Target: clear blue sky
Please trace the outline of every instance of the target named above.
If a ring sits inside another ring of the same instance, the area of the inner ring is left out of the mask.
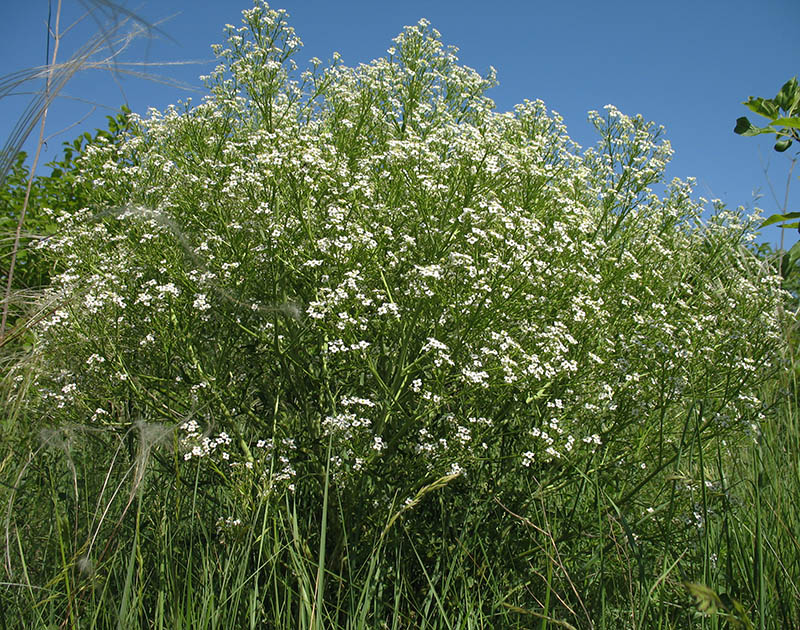
[[[444,43],[458,47],[461,62],[481,72],[494,65],[501,85],[489,93],[503,112],[525,99],[541,99],[565,118],[571,136],[584,147],[595,142],[585,113],[611,103],[628,115],[638,113],[664,126],[675,153],[667,176],[697,178],[696,195],[721,199],[730,206],[752,206],[756,189],[763,195],[758,205],[770,213],[777,209],[763,171],[765,167],[782,204],[791,157],[800,149],[795,143],[785,155],[773,152],[768,137],[744,138],[732,134],[736,117],[749,114],[741,103],[750,95],[773,97],[785,80],[800,73],[800,0],[675,0],[539,1],[405,0],[390,2],[379,0],[276,0],[270,6],[289,10],[290,21],[305,44],[298,59],[302,67],[312,55],[326,61],[337,50],[348,66],[381,57],[403,27],[425,17],[441,32]],[[159,26],[165,34],[133,45],[120,57],[121,61],[205,61],[201,64],[146,68],[201,88],[197,77],[214,67],[210,44],[223,42],[224,23],[240,24],[240,10],[251,7],[249,0],[143,0],[123,5],[152,23],[169,18]],[[50,140],[46,160],[55,157],[61,143],[86,129],[105,126],[104,116],[126,101],[135,112],[144,113],[148,107],[161,108],[193,94],[168,86],[123,76],[116,80],[108,73],[90,70],[69,84],[64,94],[84,101],[59,99],[48,114],[48,133],[54,134],[88,114],[81,124]],[[48,0],[4,0],[0,15],[0,75],[45,62]],[[4,141],[29,97],[15,96],[0,100],[0,139]],[[94,22],[87,18],[65,36],[59,56],[63,61],[96,30]],[[63,0],[62,28],[84,13],[89,0]],[[789,210],[800,210],[800,181],[794,176]],[[776,245],[780,231],[771,229],[762,237]],[[798,240],[795,230],[787,232],[786,247]]]

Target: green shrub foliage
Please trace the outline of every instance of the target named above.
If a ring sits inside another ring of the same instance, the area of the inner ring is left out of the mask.
[[[50,276],[54,269],[54,260],[38,244],[57,232],[59,228],[53,208],[58,208],[58,214],[70,213],[85,207],[92,197],[86,190],[86,186],[76,185],[74,180],[78,170],[75,161],[85,147],[95,143],[117,143],[126,129],[129,108],[123,106],[117,116],[107,116],[108,129],[96,129],[94,136],[87,131],[70,142],[64,142],[62,156],[46,165],[50,168],[50,175],[31,175],[26,161],[28,157],[25,152],[17,153],[6,174],[0,178],[0,282],[8,300],[10,317],[0,345],[21,337],[27,322],[37,316],[30,313],[33,292],[50,284]],[[19,243],[15,238],[24,206],[25,212],[21,225]],[[13,257],[15,261],[11,284],[7,279]],[[25,202],[29,181],[30,187],[27,204]]]
[[[524,517],[541,504],[564,517],[554,535],[565,558],[594,553],[586,535],[607,523],[586,485],[604,488],[620,522],[637,526],[629,541],[640,558],[673,554],[657,547],[664,533],[703,528],[688,492],[677,491],[680,451],[722,435],[727,445],[756,437],[769,412],[758,396],[759,386],[779,368],[781,278],[746,250],[758,220],[715,203],[703,221],[704,200],[693,199],[691,182],[663,181],[671,150],[659,127],[609,106],[589,116],[600,137],[596,147],[583,150],[568,138],[562,119],[534,100],[499,114],[487,94],[496,78],[465,68],[425,20],[404,29],[383,58],[350,69],[335,54],[328,68],[314,58],[308,71],[298,73],[292,58],[301,43],[283,14],[258,1],[215,51],[221,63],[206,79],[208,98],[129,118],[131,129],[121,143],[93,142],[80,154],[75,182],[90,195],[85,209],[53,209],[61,229],[40,248],[61,270],[47,296],[54,309],[36,328],[36,393],[27,402],[28,416],[50,426],[82,426],[124,434],[133,426],[160,426],[173,437],[152,463],[164,478],[201,480],[194,491],[209,498],[203,516],[220,527],[252,514],[256,505],[290,499],[301,513],[319,514],[327,474],[331,500],[350,521],[327,532],[332,563],[348,541],[350,565],[365,557],[393,513],[403,512],[386,535],[430,541],[441,535],[441,514],[481,513],[480,526],[502,545],[523,545],[508,533],[509,512]],[[418,502],[413,500],[422,487],[448,475],[452,481]],[[521,546],[515,554],[496,557],[530,560]]]

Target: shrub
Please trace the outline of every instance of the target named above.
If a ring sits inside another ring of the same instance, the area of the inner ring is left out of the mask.
[[[23,334],[26,323],[31,316],[29,309],[32,293],[50,284],[53,260],[36,244],[54,234],[58,230],[51,208],[57,207],[60,213],[69,213],[83,208],[89,199],[84,192],[84,187],[74,185],[73,179],[77,171],[75,158],[82,153],[83,148],[103,138],[102,142],[116,143],[125,129],[129,109],[124,105],[116,116],[107,116],[109,130],[97,129],[93,137],[88,131],[71,142],[63,143],[63,155],[47,165],[51,169],[49,175],[34,175],[30,184],[30,194],[26,206],[25,201],[31,173],[26,163],[27,153],[19,152],[11,163],[7,174],[0,181],[0,275],[5,298],[9,303],[10,320],[0,337],[0,346]],[[22,206],[26,207],[19,242],[15,242]],[[8,275],[12,258],[15,258],[13,277],[9,283]],[[14,330],[16,324],[21,324],[18,329]]]
[[[496,81],[458,64],[456,54],[424,20],[403,30],[384,58],[350,69],[335,56],[327,69],[317,60],[298,76],[292,57],[301,43],[280,13],[259,0],[216,51],[221,63],[206,80],[211,93],[199,106],[188,103],[130,119],[131,129],[122,143],[93,142],[76,161],[90,203],[76,212],[53,208],[61,229],[41,249],[61,270],[48,294],[55,312],[36,327],[37,395],[28,396],[26,416],[38,427],[85,427],[123,437],[135,426],[167,426],[175,442],[152,461],[163,486],[195,488],[208,526],[252,518],[261,506],[290,502],[303,514],[318,515],[327,486],[345,518],[328,524],[328,565],[365,564],[381,531],[388,540],[426,542],[423,558],[442,552],[467,525],[497,540],[497,573],[512,586],[531,582],[519,572],[536,563],[529,532],[513,530],[511,513],[541,525],[538,513],[560,517],[550,534],[573,572],[591,565],[612,521],[623,524],[639,571],[694,544],[708,511],[698,516],[692,486],[707,473],[682,467],[683,452],[755,438],[768,412],[757,391],[780,365],[780,278],[746,250],[756,220],[715,204],[706,222],[688,181],[662,181],[671,150],[659,127],[610,107],[589,116],[601,139],[585,152],[568,138],[562,119],[538,101],[526,101],[508,113],[498,113],[486,92]],[[577,587],[587,598],[602,596],[588,568]],[[606,576],[604,597],[627,598],[624,587]],[[448,482],[429,497],[414,501],[421,488],[442,477]],[[318,536],[322,524],[311,517],[308,536]],[[540,581],[528,591],[538,598],[545,585]]]

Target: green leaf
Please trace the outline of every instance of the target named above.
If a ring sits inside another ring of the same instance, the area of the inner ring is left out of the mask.
[[[787,112],[791,112],[793,108],[797,103],[800,96],[800,89],[798,86],[797,78],[793,77],[783,85],[781,89],[773,101],[782,109]]]
[[[792,267],[797,260],[800,259],[800,240],[794,244],[787,254],[789,258],[789,266]]]
[[[761,224],[760,228],[763,228],[773,224],[794,219],[800,219],[800,212],[792,212],[784,214],[775,214],[771,215]]]
[[[782,138],[776,142],[775,147],[774,145],[774,150],[778,152],[783,152],[787,150],[790,146],[792,144],[792,140],[788,138]]]
[[[736,125],[734,131],[736,134],[743,135],[753,126],[750,122],[747,117],[741,117],[736,119]]]
[[[755,126],[749,121],[747,117],[741,117],[737,119],[737,123],[734,129],[734,132],[740,135],[747,136],[752,136],[767,133],[775,133],[775,130],[770,127],[759,128]]]
[[[770,125],[780,126],[798,129],[800,129],[800,117],[793,117],[789,118],[779,118],[771,122]]]
[[[746,106],[752,111],[767,118],[774,119],[779,116],[779,109],[775,102],[770,99],[765,99],[761,97],[756,98],[751,96],[747,101],[743,103]]]
[[[792,264],[792,258],[790,253],[786,252],[781,256],[780,263],[780,267],[779,272],[781,277],[784,281],[787,280],[791,272]]]

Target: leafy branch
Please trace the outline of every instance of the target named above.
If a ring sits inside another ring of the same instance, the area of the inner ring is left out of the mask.
[[[774,133],[778,138],[774,147],[775,151],[782,152],[786,151],[794,141],[800,141],[800,96],[800,88],[796,77],[786,82],[774,99],[766,99],[762,97],[750,97],[743,104],[756,113],[772,121],[765,127],[758,127],[752,124],[747,117],[741,117],[737,119],[734,132],[740,135],[753,136],[768,133]]]
[[[784,84],[776,96],[771,99],[751,96],[743,104],[755,113],[771,121],[765,126],[759,127],[751,123],[747,117],[739,117],[736,122],[734,133],[745,136],[753,136],[773,133],[777,138],[773,149],[778,152],[785,152],[794,141],[800,142],[800,86],[795,76]],[[760,228],[776,224],[785,229],[797,228],[800,233],[800,211],[788,212],[785,206],[782,213],[776,213],[766,218]],[[785,255],[780,268],[789,270],[800,257],[800,242],[797,242]]]

